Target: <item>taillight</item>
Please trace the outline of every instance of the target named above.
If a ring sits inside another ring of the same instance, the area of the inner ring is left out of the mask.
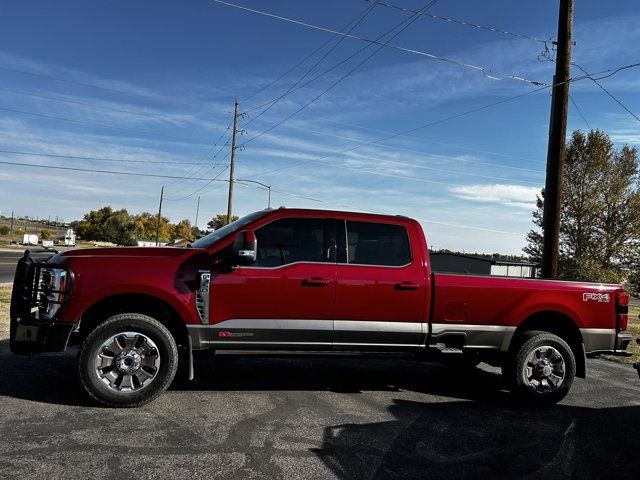
[[[616,329],[619,332],[627,330],[628,326],[628,311],[629,295],[623,292],[617,295],[616,302],[616,312],[617,316]]]

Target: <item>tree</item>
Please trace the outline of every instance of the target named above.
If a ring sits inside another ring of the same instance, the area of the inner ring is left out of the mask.
[[[84,239],[112,242],[121,245],[134,245],[134,224],[131,217],[125,209],[114,211],[109,205],[96,211],[91,211],[84,215],[83,219],[77,222],[73,222],[72,226],[77,232],[78,236]]]
[[[195,226],[192,227],[191,238],[195,240],[200,238],[206,235],[206,231],[201,230],[199,227]]]
[[[7,226],[1,226],[0,229],[0,235],[9,235],[10,231],[10,228]]]
[[[636,149],[625,146],[617,151],[606,132],[592,131],[587,134],[577,131],[572,134],[566,153],[563,173],[564,177],[559,248],[559,276],[563,278],[619,282],[625,277],[622,267],[637,264],[640,244],[640,190],[638,186],[638,157]],[[533,223],[539,228],[527,234],[528,244],[523,250],[532,261],[540,263],[542,251],[542,215],[544,203],[544,190],[537,199],[536,209],[533,213]]]
[[[52,237],[52,232],[48,229],[42,229],[41,231],[41,235],[40,235],[42,240],[50,240]]]
[[[207,224],[208,227],[214,230],[216,230],[227,224],[227,215],[225,214],[218,214],[210,221]],[[239,217],[234,215],[232,217],[232,221],[239,219]]]
[[[192,240],[192,234],[193,228],[188,219],[184,219],[175,224],[172,229],[171,238],[173,240],[179,239],[183,239]]]

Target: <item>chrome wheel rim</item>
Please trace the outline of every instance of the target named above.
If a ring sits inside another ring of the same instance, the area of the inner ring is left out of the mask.
[[[524,369],[524,376],[528,387],[538,393],[550,393],[556,390],[563,384],[565,376],[565,362],[561,353],[555,347],[543,345],[535,348],[529,353]]]
[[[99,379],[111,390],[118,392],[128,392],[140,390],[149,385],[156,378],[160,364],[160,355],[157,346],[147,335],[137,332],[128,331],[119,333],[110,337],[102,343],[97,352],[95,360],[95,368]]]

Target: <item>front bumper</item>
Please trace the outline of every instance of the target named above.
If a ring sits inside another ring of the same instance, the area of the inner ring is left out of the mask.
[[[10,349],[12,353],[20,355],[62,351],[65,349],[74,325],[65,323],[56,323],[57,315],[51,317],[41,316],[39,311],[40,275],[40,269],[49,266],[46,262],[37,262],[31,256],[28,249],[17,264],[12,293],[10,312]]]

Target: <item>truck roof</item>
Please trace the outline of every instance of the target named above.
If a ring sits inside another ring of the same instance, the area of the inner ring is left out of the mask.
[[[273,209],[264,209],[274,213],[284,211],[293,214],[326,214],[332,216],[344,216],[364,218],[374,218],[384,220],[407,220],[416,221],[409,217],[401,215],[384,214],[368,212],[359,212],[339,210],[323,209],[299,208],[294,208],[281,207]]]

